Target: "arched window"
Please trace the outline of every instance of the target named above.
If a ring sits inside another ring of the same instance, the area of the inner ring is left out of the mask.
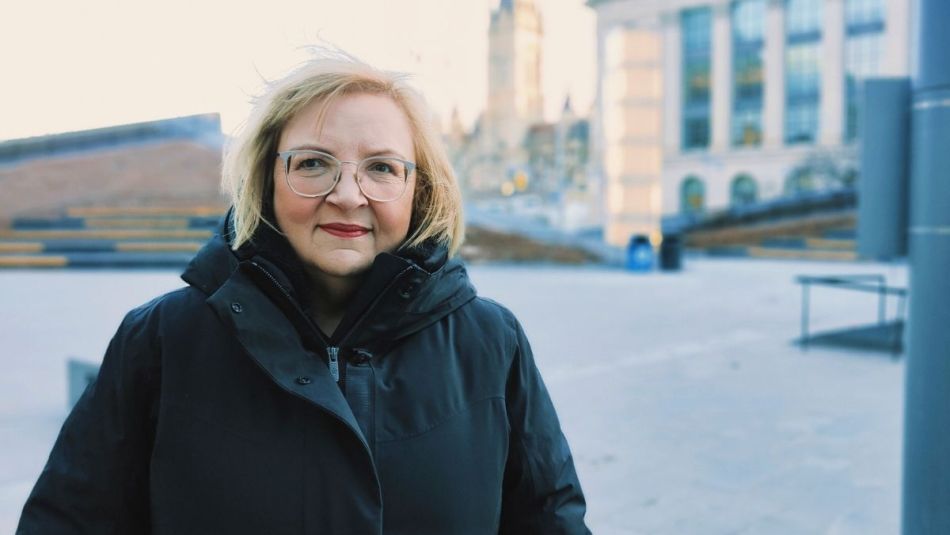
[[[747,174],[739,174],[733,179],[730,189],[730,204],[733,206],[744,206],[754,204],[757,200],[757,184],[754,178]]]
[[[705,187],[702,180],[694,176],[688,176],[682,183],[681,187],[680,204],[681,213],[688,214],[695,214],[702,213],[705,208]]]
[[[843,186],[850,188],[855,187],[858,177],[858,173],[857,169],[853,168],[847,168],[843,173],[841,181]]]
[[[787,177],[785,183],[785,194],[789,196],[796,196],[815,191],[817,186],[814,174],[810,168],[799,167],[791,171]]]

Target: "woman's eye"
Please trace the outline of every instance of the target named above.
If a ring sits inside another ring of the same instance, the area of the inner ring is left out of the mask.
[[[377,172],[381,172],[392,173],[394,169],[389,164],[382,162],[378,162],[372,166],[372,170]]]
[[[401,174],[401,167],[396,163],[388,161],[378,161],[372,163],[369,167],[369,171],[376,174],[382,174],[398,176]]]
[[[325,166],[325,164],[322,160],[314,158],[308,158],[300,162],[299,167],[305,169],[309,169],[321,167]]]
[[[312,171],[323,170],[328,167],[328,162],[322,158],[312,157],[308,157],[306,158],[302,158],[296,161],[294,167],[295,170]]]

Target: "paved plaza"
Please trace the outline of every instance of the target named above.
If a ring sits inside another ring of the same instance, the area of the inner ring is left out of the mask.
[[[507,304],[521,319],[562,419],[589,503],[588,521],[595,534],[739,535],[894,534],[899,532],[900,468],[904,362],[886,354],[814,348],[804,352],[791,343],[799,331],[801,289],[793,281],[797,274],[881,273],[891,285],[906,286],[907,271],[904,265],[688,259],[683,273],[637,275],[611,268],[479,265],[469,270],[481,294]],[[97,361],[126,310],[182,283],[172,272],[70,271],[0,271],[0,470],[0,533],[12,533],[22,506],[66,414],[66,359],[71,356]],[[876,296],[819,287],[812,292],[812,329],[821,330],[875,322],[877,315]]]

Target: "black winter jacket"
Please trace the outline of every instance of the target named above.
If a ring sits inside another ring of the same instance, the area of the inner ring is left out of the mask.
[[[110,344],[99,374],[68,417],[23,512],[17,534],[390,534],[589,533],[584,523],[585,504],[568,446],[520,325],[507,309],[477,296],[459,259],[447,260],[444,248],[424,247],[402,255],[380,254],[334,336],[326,337],[310,321],[301,289],[306,284],[282,239],[269,238],[274,247],[248,246],[234,253],[219,234],[200,251],[182,277],[190,286],[163,296],[128,313]]]

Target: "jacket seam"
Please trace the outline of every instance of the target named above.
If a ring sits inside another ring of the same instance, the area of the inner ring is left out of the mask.
[[[505,396],[489,396],[477,399],[468,403],[464,408],[447,415],[436,423],[432,424],[423,430],[409,435],[399,437],[376,441],[377,444],[389,443],[412,439],[426,434],[432,431],[446,423],[451,419],[464,413],[469,412],[473,409],[474,405],[484,402],[498,399],[505,400]]]
[[[519,328],[519,324],[512,311],[500,303],[492,299],[477,294],[472,300],[482,302],[492,306],[497,309],[502,314],[505,325],[509,330],[510,337],[507,341],[507,347],[509,354],[513,355],[515,351],[519,350],[518,334]]]

